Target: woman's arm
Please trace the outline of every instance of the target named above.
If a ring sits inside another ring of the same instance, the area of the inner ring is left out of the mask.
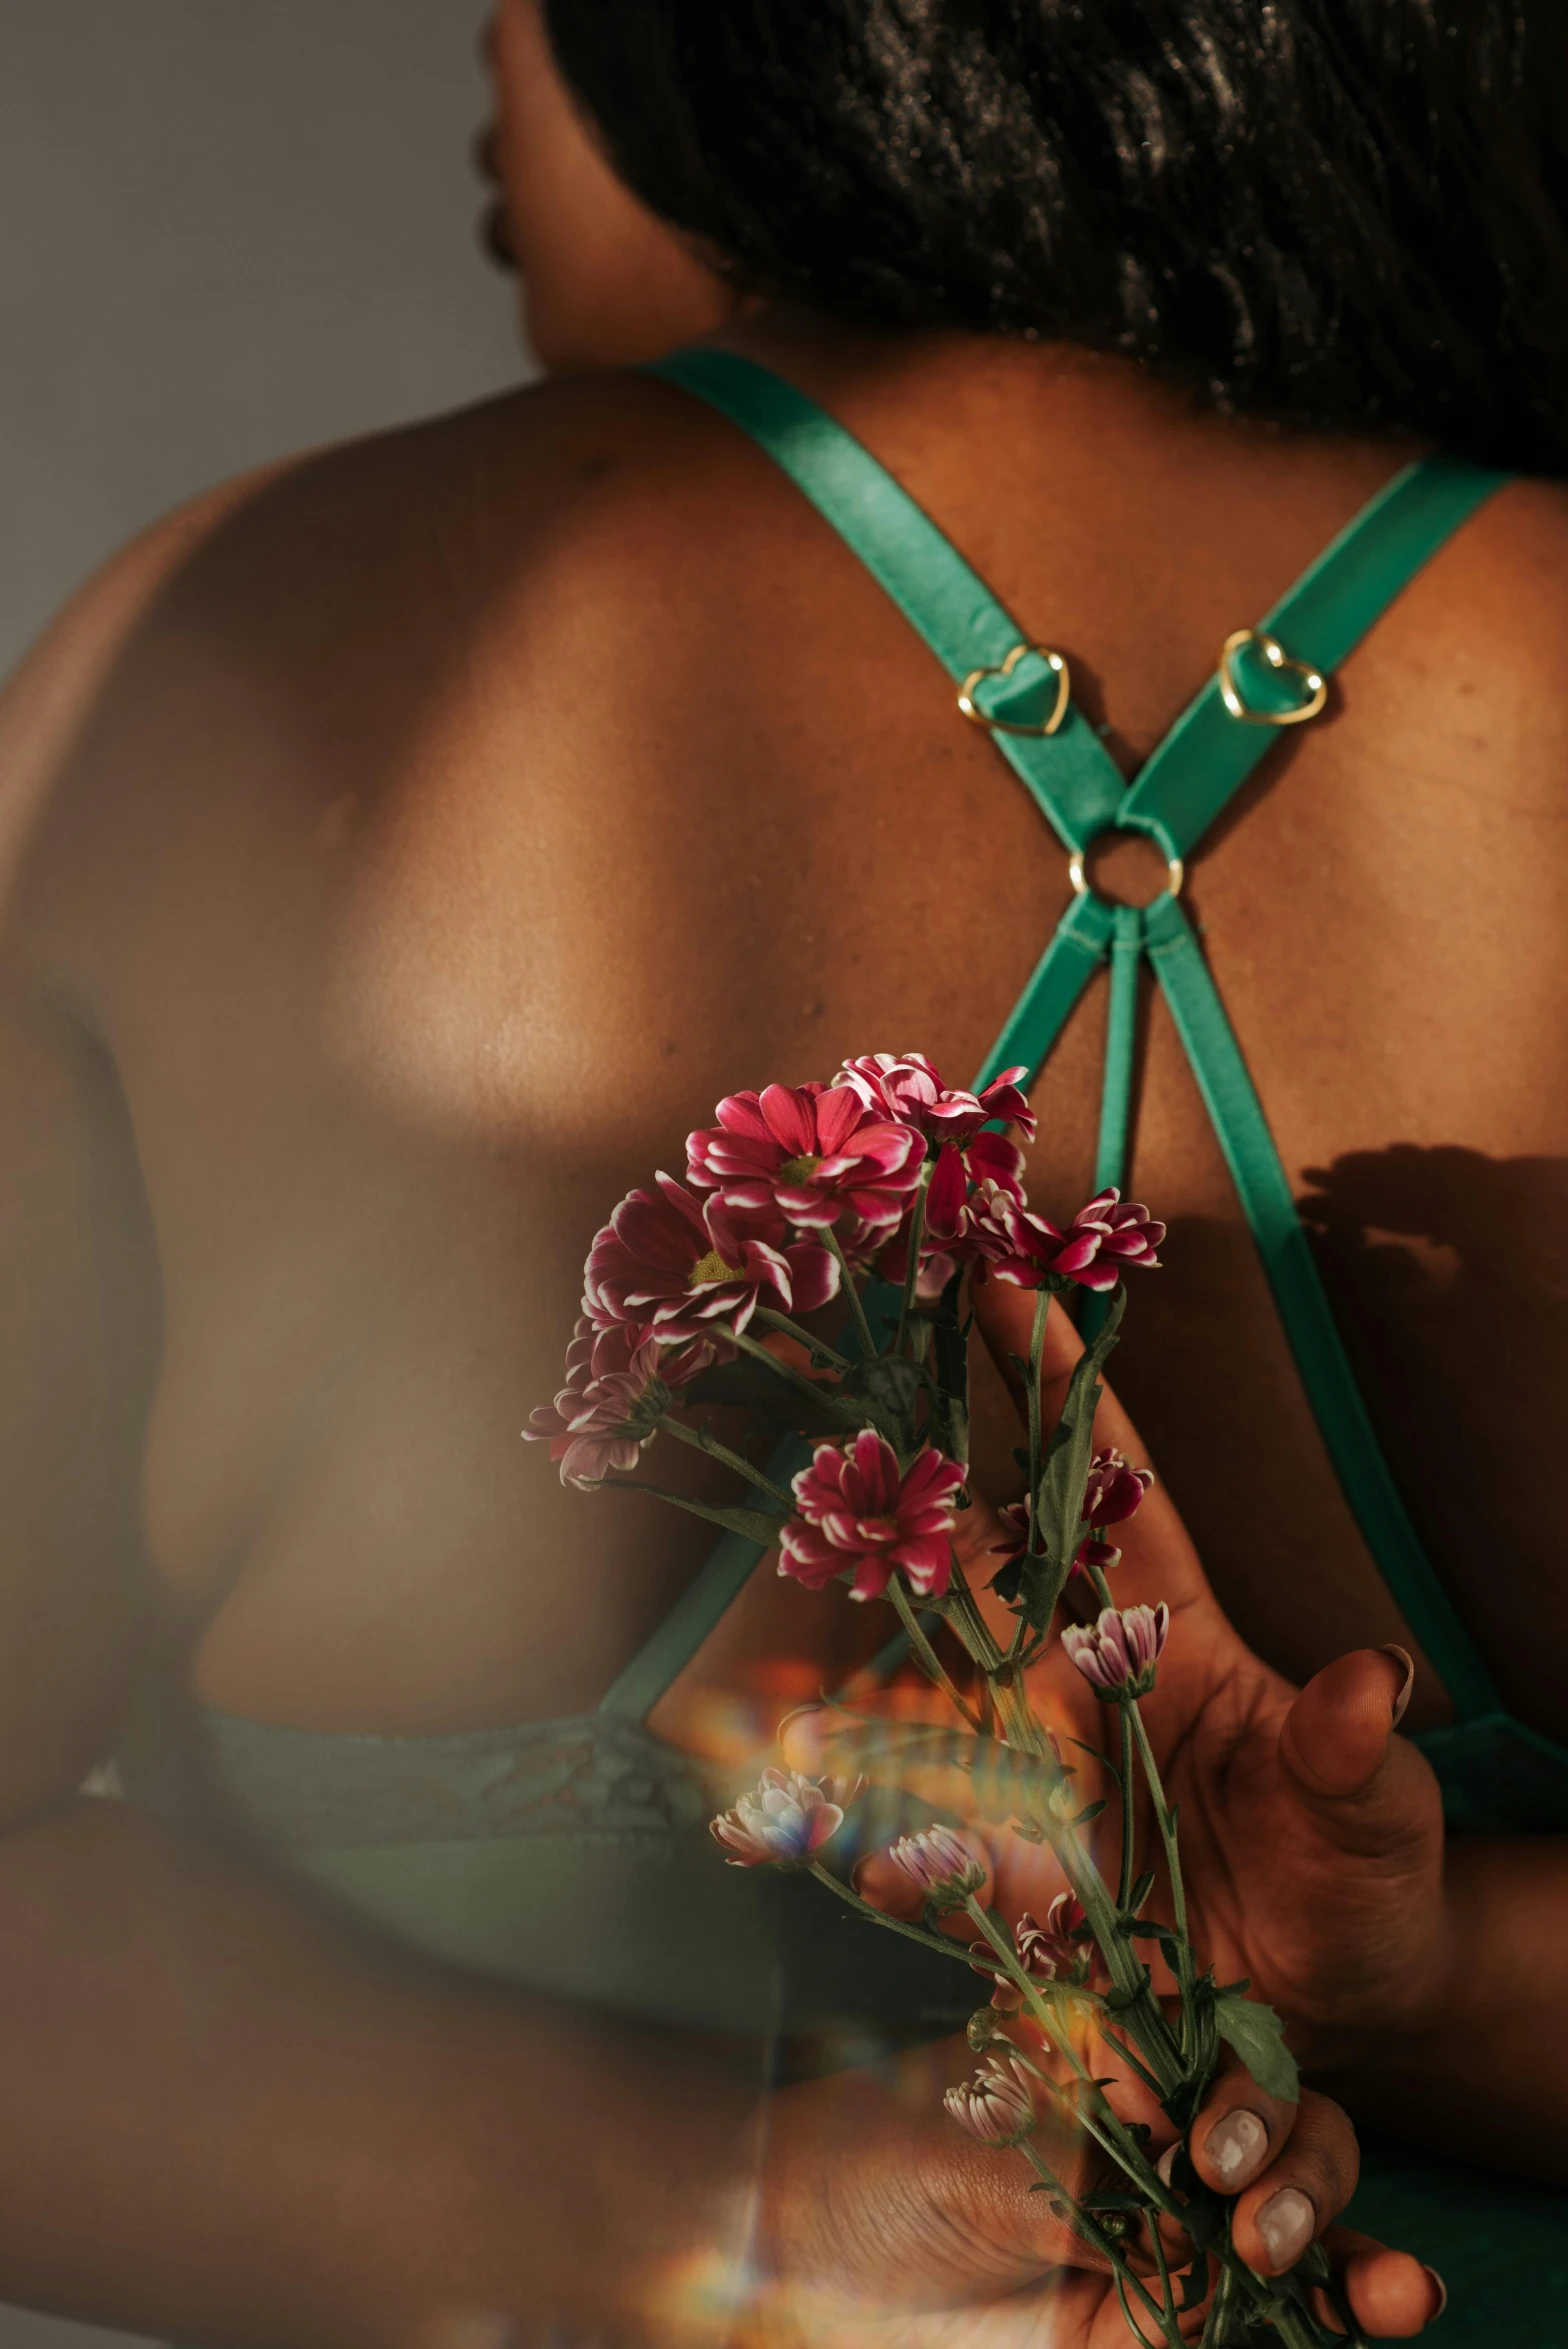
[[[416,1968],[318,1918],[266,1882],[168,1834],[120,1803],[83,1801],[10,1834],[0,1853],[0,2296],[140,2331],[246,2349],[377,2349],[491,2337],[461,2321],[488,2318],[528,2341],[558,2320],[572,2340],[606,2327],[617,2338],[680,2338],[659,2316],[695,2263],[739,2247],[756,2076],[720,2048],[645,2032]]]

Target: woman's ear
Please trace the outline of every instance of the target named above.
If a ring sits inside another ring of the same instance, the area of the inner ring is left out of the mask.
[[[596,132],[555,65],[540,0],[499,0],[488,52],[498,101],[496,130],[489,144],[505,207],[505,238],[522,274],[524,311],[532,349],[550,371],[637,365],[714,332],[743,306],[743,297],[675,230],[659,219],[617,178]]]

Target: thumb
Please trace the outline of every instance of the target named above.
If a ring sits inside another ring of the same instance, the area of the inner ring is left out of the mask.
[[[1402,1648],[1356,1650],[1325,1667],[1305,1687],[1287,1712],[1280,1734],[1279,1759],[1285,1779],[1326,1840],[1348,1855],[1420,1862],[1442,1848],[1442,1801],[1432,1770],[1415,1748],[1394,1734],[1407,1703],[1415,1674],[1411,1659]]]
[[[1343,1801],[1368,1791],[1383,1767],[1391,1736],[1406,1708],[1414,1679],[1414,1664],[1405,1649],[1394,1647],[1363,1649],[1339,1658],[1316,1674],[1292,1704],[1281,1732],[1280,1754],[1287,1771],[1310,1801]]]

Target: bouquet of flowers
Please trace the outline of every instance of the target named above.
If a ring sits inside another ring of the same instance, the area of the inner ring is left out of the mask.
[[[1166,1605],[1116,1606],[1114,1528],[1134,1515],[1153,1477],[1093,1441],[1101,1372],[1123,1317],[1125,1273],[1156,1266],[1165,1227],[1109,1189],[1060,1227],[1029,1205],[1011,1127],[1032,1141],[1036,1126],[1014,1069],[977,1094],[948,1088],[927,1057],[878,1054],[846,1062],[834,1081],[735,1094],[688,1143],[687,1180],[632,1191],[594,1240],[564,1389],[532,1422],[571,1485],[637,1484],[641,1454],[660,1433],[720,1461],[748,1490],[733,1506],[659,1495],[777,1552],[779,1573],[894,1609],[913,1660],[946,1702],[952,1725],[837,1714],[845,1775],[817,1778],[775,1767],[712,1826],[730,1864],[805,1869],[874,1926],[900,1932],[987,1979],[992,1996],[968,2027],[982,2069],[945,2098],[955,2122],[1031,2167],[1057,2215],[1112,2277],[1133,2337],[1179,2349],[1205,2300],[1204,2349],[1276,2338],[1295,2349],[1359,2336],[1317,2245],[1285,2276],[1260,2277],[1231,2245],[1229,2199],[1200,2180],[1183,2141],[1228,2044],[1270,2094],[1294,2101],[1296,2073],[1274,2012],[1203,1968],[1189,1937],[1178,1831],[1141,1713],[1171,1628]],[[1025,1401],[1024,1498],[1005,1512],[985,1606],[953,1546],[968,1482],[969,1286],[979,1268],[1034,1295],[1031,1352],[1013,1363]],[[910,1915],[877,1905],[832,1864],[832,1845],[869,1774],[899,1782],[957,1767],[971,1792],[967,1815],[1051,1852],[1064,1885],[1042,1922],[988,1905],[986,1853],[953,1812],[897,1839],[885,1858],[911,1889]],[[1060,1735],[1031,1700],[1031,1672],[1054,1640],[1099,1701],[1105,1731],[1096,1748]],[[1086,1343],[1053,1427],[1041,1417],[1042,1353],[1049,1313],[1083,1292],[1094,1300]],[[1035,2141],[1047,2112],[1097,2147],[1104,2185],[1074,2193]],[[1121,2116],[1093,2062],[1108,2051],[1162,2111],[1176,2142],[1156,2159],[1149,2124]],[[1112,1802],[1120,1808],[1112,1882],[1099,1866],[1089,1829]],[[706,1406],[741,1408],[748,1431],[730,1445],[700,1415]],[[1313,2310],[1322,2291],[1338,2306],[1344,2331],[1327,2332]],[[1068,1581],[1094,1601],[1058,1627]],[[830,1343],[819,1327],[834,1298],[847,1322]],[[1085,1800],[1080,1747],[1107,1799]]]

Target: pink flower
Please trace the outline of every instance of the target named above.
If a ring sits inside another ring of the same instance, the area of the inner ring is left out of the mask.
[[[1118,1563],[1122,1552],[1113,1545],[1096,1538],[1097,1530],[1131,1517],[1155,1479],[1151,1470],[1132,1468],[1123,1454],[1113,1448],[1097,1453],[1091,1463],[1083,1504],[1084,1520],[1095,1530],[1082,1542],[1074,1561],[1074,1571],[1083,1571],[1092,1566],[1106,1572]],[[1025,1501],[1004,1506],[997,1515],[1007,1537],[992,1547],[991,1553],[1009,1561],[1027,1550],[1030,1527],[1029,1503]]]
[[[1170,1616],[1166,1602],[1154,1607],[1141,1605],[1122,1611],[1104,1608],[1093,1626],[1068,1626],[1061,1634],[1064,1651],[1104,1702],[1146,1694],[1155,1684],[1157,1662],[1167,1639]]]
[[[858,1236],[896,1226],[918,1181],[925,1151],[914,1128],[871,1113],[855,1091],[813,1083],[795,1089],[778,1085],[725,1098],[717,1107],[718,1126],[688,1136],[689,1180],[714,1191],[730,1210],[772,1211],[796,1226],[830,1228],[848,1215]]]
[[[953,2087],[946,2092],[943,2102],[950,2115],[979,2140],[997,2147],[1013,2146],[1027,2138],[1036,2125],[1035,2108],[1026,2073],[1016,2057],[1004,2058],[991,2054],[972,2083]]]
[[[926,1897],[953,1895],[960,1899],[984,1885],[988,1862],[963,1835],[941,1824],[895,1841],[887,1855]]]
[[[663,1351],[648,1331],[624,1324],[599,1333],[585,1317],[579,1320],[566,1360],[567,1384],[557,1393],[553,1405],[534,1410],[524,1440],[549,1442],[551,1458],[560,1462],[561,1482],[586,1490],[613,1471],[633,1469],[674,1398]],[[682,1357],[711,1352],[711,1348],[680,1348]],[[694,1360],[681,1364],[686,1377],[702,1364]]]
[[[970,1208],[970,1225],[977,1253],[984,1255],[997,1277],[1019,1287],[1038,1288],[1052,1278],[1070,1280],[1092,1290],[1110,1290],[1128,1267],[1158,1268],[1157,1248],[1164,1238],[1167,1226],[1151,1218],[1147,1209],[1135,1203],[1121,1203],[1117,1190],[1106,1190],[1082,1208],[1064,1233],[1001,1186],[990,1182]]]
[[[873,1429],[864,1429],[844,1448],[819,1444],[810,1465],[792,1480],[799,1514],[782,1529],[780,1571],[815,1589],[854,1569],[852,1597],[862,1600],[883,1595],[894,1570],[900,1569],[920,1596],[939,1596],[946,1592],[951,1570],[950,1533],[956,1521],[955,1496],[964,1483],[964,1469],[927,1446],[901,1477],[894,1448]]]
[[[1078,1931],[1086,1922],[1085,1912],[1073,1893],[1058,1893],[1051,1905],[1044,1928],[1026,1911],[1021,1914],[1014,1929],[1015,1948],[1025,1972],[1046,1981],[1064,1975],[1079,1983],[1088,1977],[1094,1953],[1077,1942]],[[995,1972],[994,1955],[988,1942],[971,1944],[975,1970],[986,1974],[993,1980],[991,2007],[1004,2013],[1017,2013],[1024,2004],[1024,1995],[1012,1980]]]
[[[922,1210],[920,1262],[915,1291],[918,1301],[932,1304],[942,1295],[960,1260],[954,1245],[963,1241],[967,1216],[968,1183],[961,1154],[955,1147],[943,1146],[933,1164]],[[896,1233],[886,1242],[877,1260],[877,1270],[881,1278],[902,1289],[907,1277],[909,1247],[916,1205],[912,1201]]]
[[[710,1823],[710,1832],[727,1849],[729,1865],[748,1867],[772,1863],[786,1867],[808,1865],[816,1852],[841,1827],[846,1809],[862,1789],[864,1781],[830,1777],[820,1780],[770,1767],[755,1790]]]
[[[1081,1952],[1076,1937],[1087,1920],[1082,1905],[1070,1891],[1057,1894],[1048,1909],[1047,1922],[1042,1928],[1027,1910],[1021,1914],[1015,1927],[1015,1942],[1021,1963],[1029,1973],[1048,1979],[1071,1972]]]
[[[1097,1453],[1091,1463],[1083,1504],[1084,1518],[1095,1531],[1083,1542],[1075,1560],[1075,1571],[1094,1566],[1105,1572],[1118,1563],[1121,1555],[1119,1547],[1094,1537],[1106,1526],[1126,1521],[1135,1513],[1155,1479],[1151,1470],[1133,1468],[1119,1450],[1110,1448]]]
[[[997,1509],[996,1520],[1008,1538],[1004,1541],[992,1542],[990,1555],[995,1558],[1021,1558],[1029,1546],[1029,1505],[1027,1501],[1009,1501],[1005,1509]]]
[[[870,1110],[914,1126],[929,1143],[969,1144],[989,1121],[1004,1120],[1016,1124],[1028,1142],[1034,1140],[1038,1124],[1018,1083],[1029,1074],[1023,1065],[1005,1070],[980,1094],[946,1087],[934,1064],[923,1054],[873,1054],[845,1061],[834,1085],[854,1089]]]
[[[830,1253],[815,1241],[790,1241],[781,1215],[773,1210],[758,1212],[729,1208],[716,1198],[700,1201],[662,1172],[656,1193],[638,1189],[630,1193],[592,1243],[585,1274],[585,1307],[599,1328],[619,1323],[649,1326],[660,1341],[722,1337],[727,1330],[745,1331],[758,1304],[795,1314],[810,1312],[836,1294],[839,1270]]]

